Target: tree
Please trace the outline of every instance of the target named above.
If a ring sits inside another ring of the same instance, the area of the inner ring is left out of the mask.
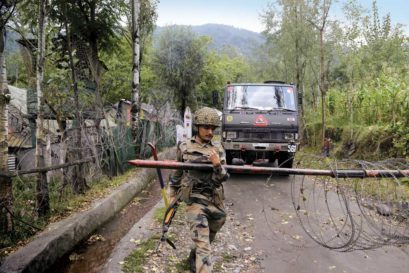
[[[313,10],[315,11],[311,14],[311,18],[306,18],[319,32],[320,41],[319,44],[320,52],[319,56],[320,62],[320,76],[319,87],[321,94],[321,105],[322,109],[321,113],[322,123],[322,143],[324,144],[325,137],[326,121],[326,109],[325,111],[326,102],[325,98],[328,90],[328,83],[326,77],[327,72],[325,66],[325,60],[324,37],[325,32],[332,0],[323,0],[322,4],[320,1],[314,3]]]
[[[140,32],[139,24],[140,8],[140,0],[131,0],[132,6],[132,31],[131,29],[132,37],[132,50],[133,54],[132,75],[131,110],[132,120],[131,124],[132,124],[133,139],[136,146],[136,154],[140,154],[139,153],[140,146],[138,145],[140,137],[139,136],[140,131],[139,120],[139,113],[140,103],[139,98],[140,94],[140,88],[139,84],[140,80]]]
[[[221,105],[213,105],[213,91],[222,91],[225,86],[228,81],[233,82],[252,82],[256,80],[253,74],[249,63],[245,58],[235,51],[235,48],[227,47],[220,52],[211,51],[205,55],[203,71],[200,81],[196,88],[197,92],[195,93],[195,97],[201,107],[203,105],[219,108]]]
[[[93,103],[95,115],[94,119],[95,125],[98,131],[100,121],[103,117],[103,103],[101,93],[101,85],[103,73],[108,69],[100,58],[100,52],[114,52],[116,49],[116,45],[119,40],[119,34],[123,27],[121,25],[121,17],[126,15],[127,4],[125,0],[115,1],[76,0],[64,1],[57,0],[50,16],[56,24],[64,25],[67,20],[67,25],[70,29],[71,39],[73,46],[74,57],[80,60],[81,64],[76,64],[76,68],[82,66],[82,75],[78,75],[78,79],[83,81],[88,91],[92,91],[95,96],[95,102]],[[66,34],[63,27],[59,36],[65,37]]]
[[[76,123],[77,129],[76,127],[75,147],[79,148],[76,159],[79,160],[83,159],[82,144],[82,139],[83,131],[82,127],[83,123],[83,118],[81,114],[79,98],[79,90],[74,61],[71,37],[71,29],[69,26],[68,15],[68,10],[67,5],[63,2],[63,15],[64,13],[63,23],[66,31],[67,43],[67,48],[71,78],[72,86],[74,94],[75,116]],[[74,175],[74,192],[79,193],[83,193],[89,188],[86,182],[85,175],[84,164],[80,164],[75,167],[76,169]]]
[[[271,72],[271,74],[281,76],[280,80],[284,80],[288,82],[295,82],[300,98],[301,103],[299,107],[301,118],[301,128],[303,128],[304,119],[303,99],[304,95],[304,88],[307,83],[305,79],[309,63],[313,55],[315,37],[312,26],[305,20],[311,11],[311,9],[305,1],[281,0],[276,2],[281,8],[281,14],[276,11],[277,9],[270,4],[261,16],[265,26],[263,33],[267,38],[267,48],[270,61],[274,63],[271,67],[276,70]],[[303,129],[300,132],[301,139],[303,139]]]
[[[8,88],[5,58],[5,47],[6,25],[13,13],[16,5],[16,0],[9,0],[0,2],[0,173],[8,173],[8,105],[10,100],[10,96]],[[12,216],[12,182],[10,177],[0,175],[0,233],[7,233],[12,232],[13,228]]]
[[[208,38],[197,38],[190,28],[179,26],[171,26],[164,29],[159,38],[158,47],[154,54],[153,66],[156,73],[161,80],[168,86],[174,90],[176,103],[178,104],[179,112],[183,118],[184,110],[191,99],[197,85],[200,81],[203,71],[205,60],[206,48],[209,42]]]
[[[130,7],[127,16],[129,24],[129,28],[122,28],[122,34],[116,44],[115,51],[111,52],[102,51],[100,57],[109,69],[104,74],[102,85],[103,85],[102,95],[105,103],[115,104],[121,99],[131,100],[132,95],[129,91],[129,87],[132,82],[132,76],[129,72],[133,62],[132,50],[133,46],[132,41],[132,7]],[[139,53],[139,64],[140,68],[139,75],[139,81],[140,87],[139,98],[140,102],[150,96],[149,92],[143,92],[143,90],[147,90],[151,88],[155,85],[156,81],[150,66],[150,62],[152,58],[151,49],[152,35],[157,17],[156,9],[158,0],[140,0],[140,11],[138,23],[139,31],[139,42],[140,48]]]
[[[94,114],[89,118],[94,120],[94,125],[98,135],[100,132],[100,121],[105,118],[104,107],[104,103],[101,95],[103,74],[108,69],[100,58],[101,52],[116,52],[116,44],[119,39],[119,33],[122,28],[121,23],[121,17],[126,14],[126,10],[127,6],[125,0],[115,1],[98,1],[90,0],[84,1],[76,0],[64,1],[56,0],[50,16],[53,21],[59,27],[59,37],[62,37],[64,46],[59,49],[62,56],[68,60],[74,99],[76,135],[75,144],[76,149],[73,155],[75,160],[81,160],[84,156],[82,139],[83,135],[82,128],[84,124],[83,120],[82,111],[83,106],[87,107],[88,113]],[[85,178],[85,166],[81,164],[76,167],[73,186],[76,193],[84,193],[88,188]],[[94,98],[85,102],[84,100],[80,101],[83,94],[87,94],[88,98],[92,93]],[[98,153],[92,149],[95,162],[99,162]]]
[[[36,135],[36,149],[35,153],[36,159],[35,164],[37,168],[45,167],[45,158],[46,150],[45,152],[46,143],[44,125],[44,107],[45,103],[43,94],[44,74],[44,68],[46,48],[46,31],[48,16],[48,0],[40,0],[39,4],[38,25],[38,41],[37,50],[36,73],[37,108]],[[46,172],[39,172],[37,175],[37,211],[40,217],[46,215],[50,210],[48,186]]]
[[[263,32],[266,38],[266,43],[259,52],[259,56],[255,63],[255,69],[260,70],[257,66],[261,68],[261,75],[263,75],[263,80],[268,79],[273,75],[273,79],[282,80],[295,83],[298,91],[299,101],[298,105],[300,116],[300,139],[302,144],[307,141],[308,136],[304,137],[304,133],[308,132],[306,129],[307,124],[304,106],[311,102],[312,106],[315,110],[317,97],[316,90],[319,86],[319,73],[316,69],[319,65],[319,60],[317,63],[318,47],[318,37],[317,32],[314,26],[309,20],[315,20],[312,15],[316,13],[316,6],[310,1],[280,0],[275,2],[279,8],[269,4],[261,16],[265,29]]]

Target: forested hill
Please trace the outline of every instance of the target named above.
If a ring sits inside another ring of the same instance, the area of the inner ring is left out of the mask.
[[[198,34],[211,37],[213,42],[212,47],[218,51],[219,51],[226,47],[226,46],[230,46],[237,49],[237,51],[247,57],[252,57],[254,53],[254,49],[260,46],[265,40],[263,36],[259,33],[253,32],[248,30],[236,28],[231,26],[218,24],[204,24],[206,25],[191,26],[192,31]],[[157,38],[162,30],[167,27],[160,27],[158,26],[154,33],[154,37]]]
[[[260,46],[265,40],[261,34],[247,30],[219,24],[204,24],[206,25],[191,26],[193,32],[194,32],[201,36],[203,35],[211,37],[213,42],[211,48],[220,51],[227,46],[235,48],[240,53],[249,58],[253,57],[254,49]],[[19,35],[9,31],[6,44],[6,52],[13,53],[18,50],[18,46],[15,40]],[[167,27],[157,27],[154,33],[154,38],[157,38],[162,30]]]

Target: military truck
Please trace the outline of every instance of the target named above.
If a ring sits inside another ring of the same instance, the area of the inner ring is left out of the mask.
[[[222,142],[226,152],[227,164],[251,164],[255,165],[260,164],[275,164],[276,160],[279,167],[288,168],[292,168],[294,156],[299,144],[299,134],[297,98],[297,93],[295,85],[279,81],[267,81],[263,83],[228,83],[225,88],[222,121]]]

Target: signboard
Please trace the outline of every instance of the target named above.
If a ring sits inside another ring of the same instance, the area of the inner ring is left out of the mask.
[[[186,133],[186,138],[189,139],[192,137],[192,116],[191,111],[189,107],[186,107],[184,114],[184,126]]]
[[[186,139],[186,132],[184,127],[180,125],[176,125],[176,143],[180,143],[179,142]]]

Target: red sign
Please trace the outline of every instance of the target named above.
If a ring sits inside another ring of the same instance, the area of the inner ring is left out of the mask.
[[[254,125],[260,127],[264,127],[268,125],[268,119],[262,115],[258,115],[255,120],[255,121]]]

